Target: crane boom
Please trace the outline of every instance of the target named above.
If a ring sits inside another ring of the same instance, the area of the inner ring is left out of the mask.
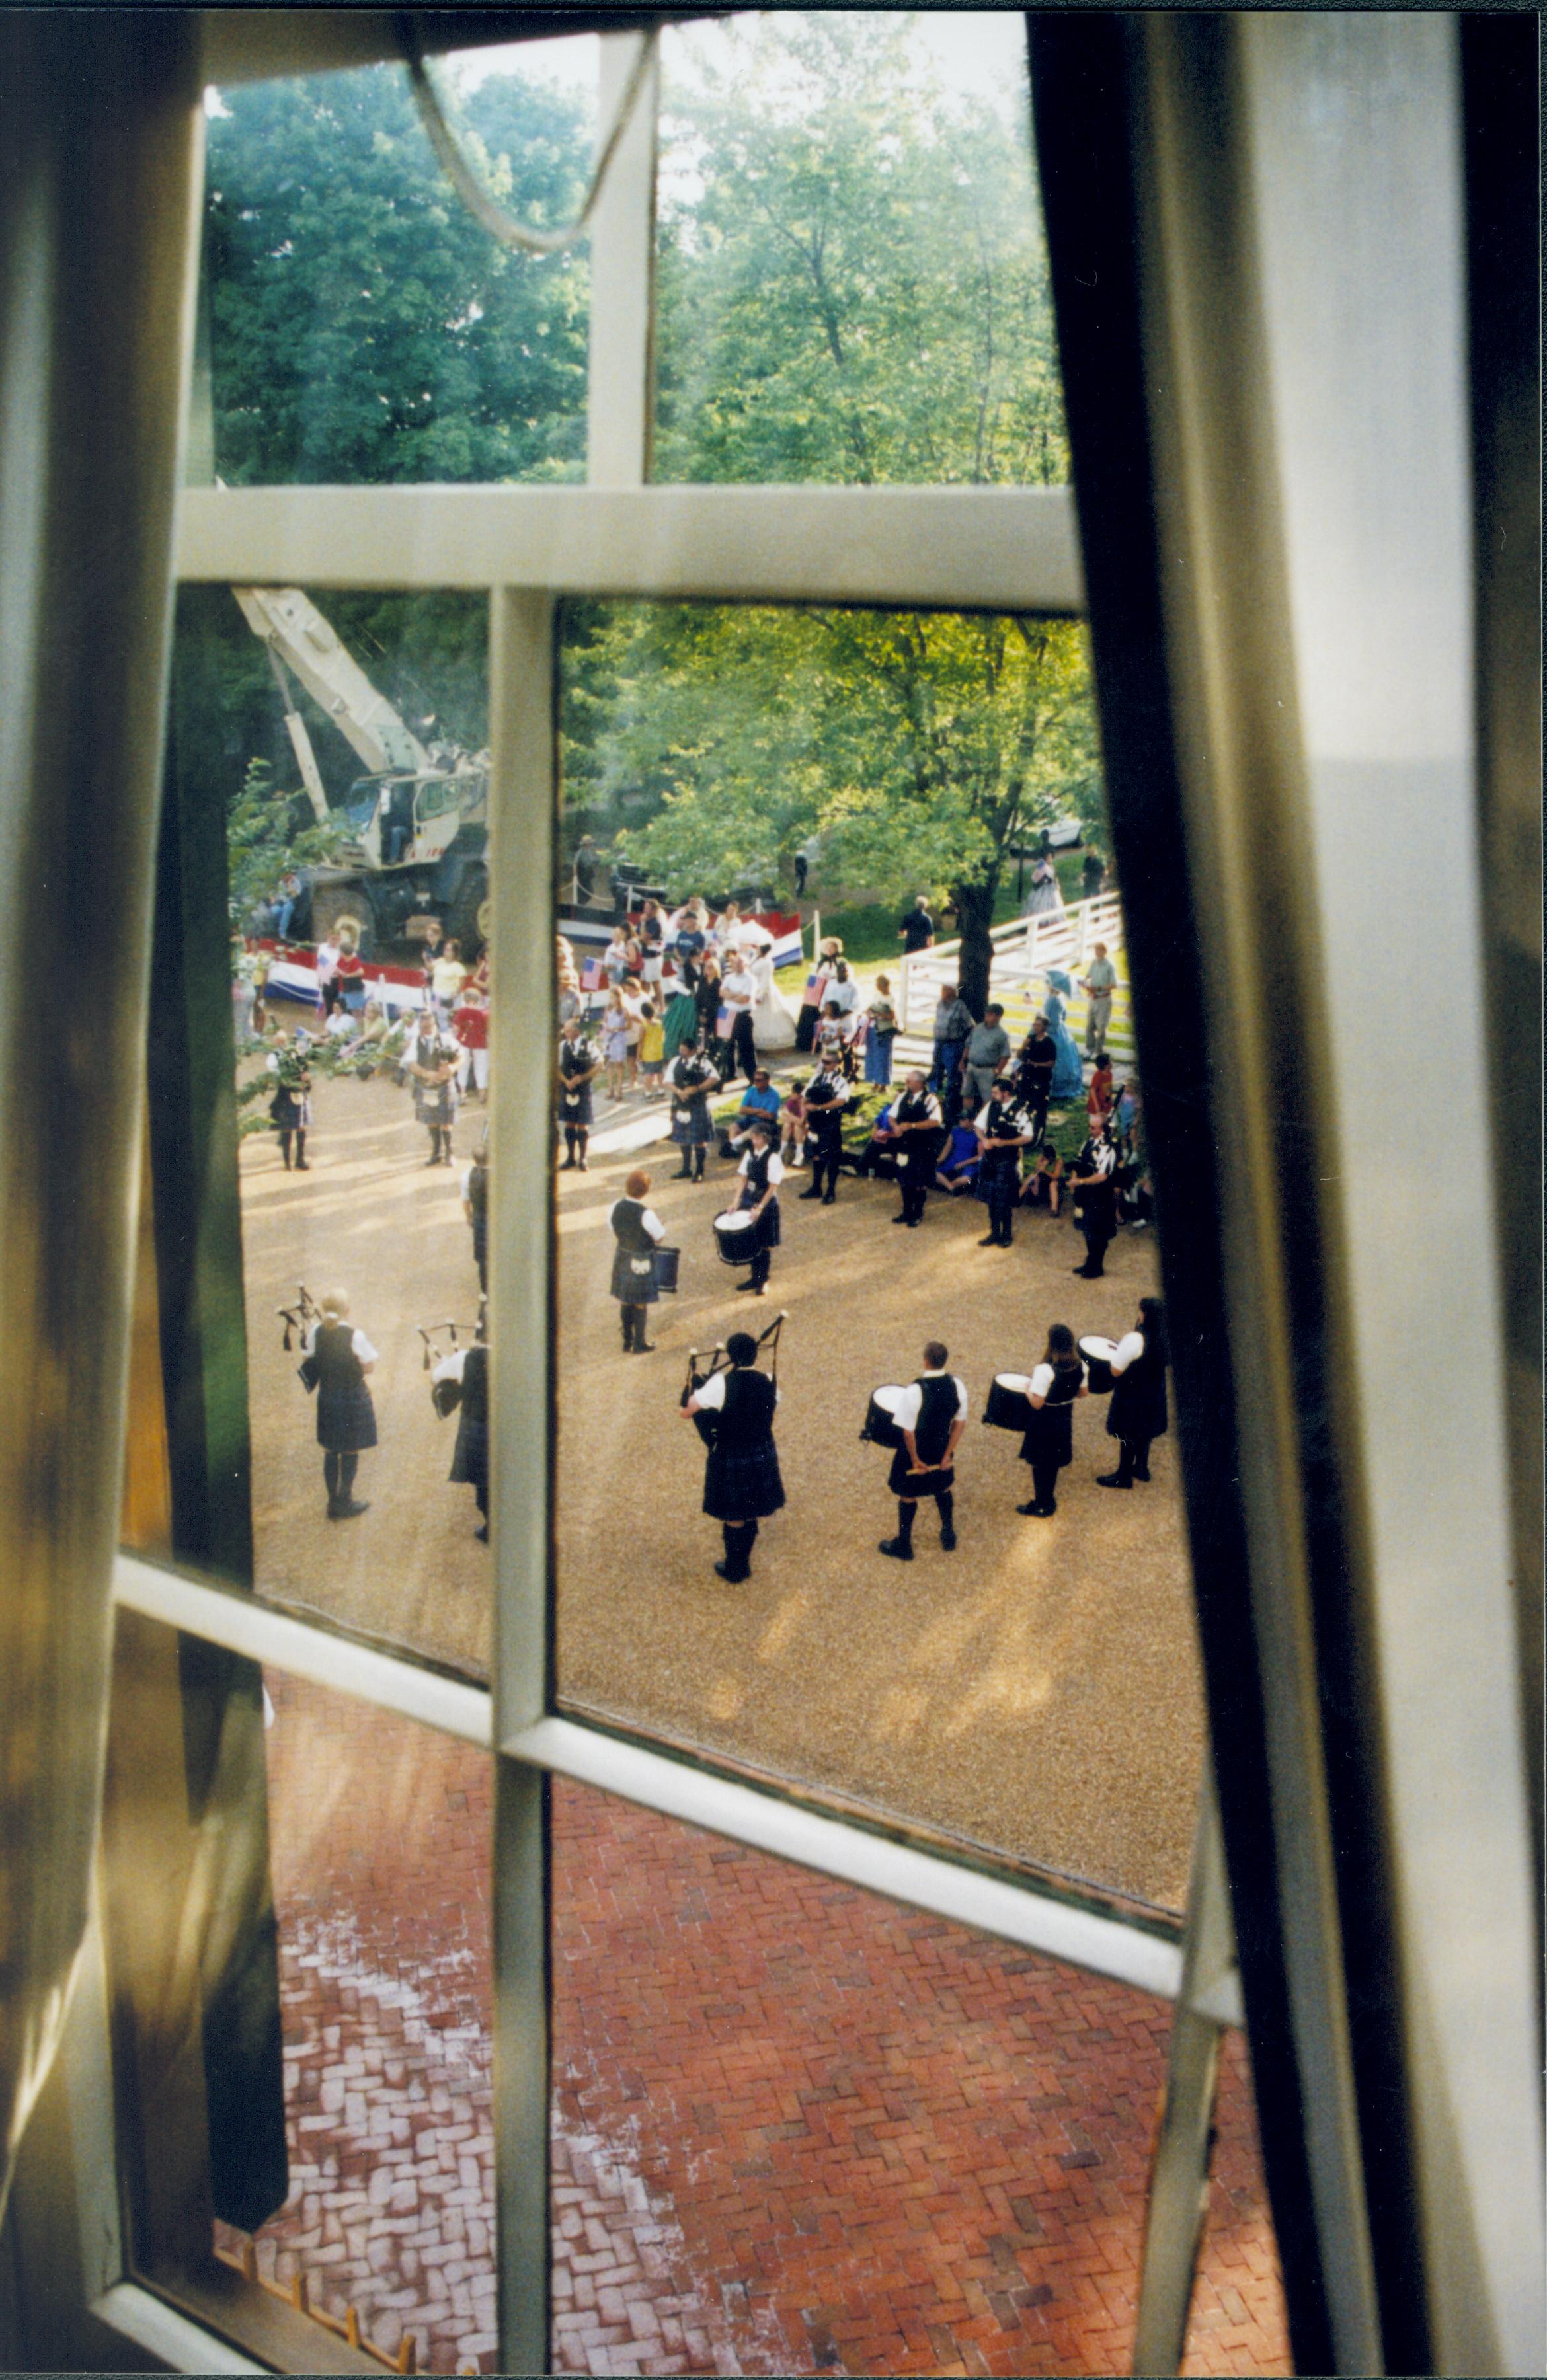
[[[251,630],[266,646],[278,676],[281,663],[303,685],[373,774],[393,771],[423,771],[431,766],[429,753],[388,701],[374,687],[319,610],[299,588],[234,587],[232,591]],[[301,748],[290,728],[299,759]]]

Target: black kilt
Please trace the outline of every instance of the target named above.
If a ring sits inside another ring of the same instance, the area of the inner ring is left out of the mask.
[[[754,1253],[773,1250],[781,1245],[781,1226],[779,1202],[776,1196],[771,1198],[753,1228],[751,1235]]]
[[[369,1388],[363,1379],[352,1385],[320,1385],[317,1391],[316,1416],[316,1440],[327,1452],[356,1452],[374,1448],[378,1442],[374,1407]]]
[[[560,1126],[571,1129],[590,1128],[593,1121],[592,1099],[592,1087],[589,1081],[572,1089],[566,1089],[561,1076],[557,1103],[557,1116]]]
[[[274,1095],[270,1104],[270,1116],[276,1128],[282,1132],[295,1130],[304,1123],[304,1102],[300,1097],[283,1086]]]
[[[888,1488],[893,1494],[905,1500],[929,1498],[954,1490],[954,1465],[936,1466],[916,1473],[911,1470],[907,1449],[904,1445],[895,1451],[888,1476]]]
[[[470,1485],[486,1495],[488,1484],[488,1426],[486,1421],[470,1419],[464,1414],[460,1419],[448,1478],[452,1483]]]
[[[706,1463],[702,1510],[707,1515],[722,1522],[742,1522],[768,1517],[783,1506],[786,1500],[775,1445],[771,1434],[763,1440],[738,1451],[723,1452],[718,1445],[711,1450]]]
[[[1047,1403],[1033,1411],[1030,1424],[1023,1439],[1019,1459],[1037,1467],[1056,1469],[1067,1466],[1072,1461],[1072,1401],[1057,1404]]]
[[[1167,1431],[1167,1407],[1163,1371],[1137,1377],[1132,1366],[1115,1378],[1105,1424],[1109,1436],[1135,1442],[1147,1442]]]
[[[686,1108],[678,1107],[674,1110],[671,1124],[671,1138],[682,1148],[708,1148],[713,1139],[713,1125],[707,1094],[699,1094]]]
[[[658,1301],[653,1258],[649,1253],[631,1251],[620,1245],[615,1249],[610,1287],[612,1296],[625,1305],[642,1305]],[[635,1262],[642,1263],[646,1270],[641,1274],[636,1274],[629,1269]]]

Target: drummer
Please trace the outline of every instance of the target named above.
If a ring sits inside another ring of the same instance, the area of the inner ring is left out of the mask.
[[[780,1213],[777,1192],[786,1172],[776,1148],[777,1124],[766,1119],[757,1119],[751,1124],[749,1148],[737,1169],[740,1179],[737,1208],[752,1215],[753,1255],[749,1280],[737,1285],[738,1292],[765,1296],[774,1248],[781,1244]]]
[[[892,1416],[903,1434],[903,1443],[895,1452],[887,1485],[898,1500],[898,1533],[879,1544],[881,1553],[905,1561],[913,1560],[912,1533],[918,1500],[932,1496],[940,1516],[942,1549],[954,1550],[957,1542],[954,1525],[954,1458],[968,1414],[966,1383],[946,1372],[948,1351],[941,1342],[930,1342],[922,1350],[923,1372],[902,1394]]]
[[[1106,1424],[1108,1434],[1118,1440],[1119,1456],[1117,1471],[1098,1476],[1097,1484],[1105,1488],[1129,1489],[1136,1481],[1150,1482],[1149,1456],[1151,1441],[1168,1429],[1165,1382],[1166,1354],[1162,1301],[1153,1297],[1141,1298],[1136,1326],[1117,1342],[1110,1362],[1115,1382]]]
[[[749,1332],[737,1331],[725,1342],[731,1369],[713,1373],[681,1408],[687,1417],[712,1412],[720,1417],[706,1464],[702,1510],[722,1524],[725,1559],[714,1564],[715,1572],[729,1584],[749,1578],[751,1550],[761,1518],[770,1516],[786,1503],[773,1429],[778,1392],[772,1380],[755,1369],[758,1343]]]
[[[691,1047],[683,1046],[667,1073],[671,1095],[671,1135],[680,1150],[680,1163],[675,1179],[703,1180],[707,1151],[714,1135],[709,1101],[713,1093],[720,1087],[720,1077],[709,1056],[700,1033]]]
[[[1032,1467],[1033,1499],[1017,1507],[1021,1515],[1050,1518],[1056,1511],[1056,1474],[1072,1461],[1072,1402],[1087,1394],[1084,1368],[1068,1326],[1054,1324],[1050,1328],[1043,1357],[1030,1377],[1028,1390],[1032,1417],[1022,1442],[1019,1458]]]
[[[609,1292],[621,1307],[623,1352],[653,1353],[653,1344],[646,1340],[646,1307],[658,1300],[653,1248],[664,1238],[664,1225],[645,1202],[652,1184],[649,1173],[637,1170],[627,1176],[624,1196],[615,1202],[607,1218],[616,1242]]]

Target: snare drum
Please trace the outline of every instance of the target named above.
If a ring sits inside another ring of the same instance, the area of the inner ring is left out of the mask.
[[[720,1259],[735,1268],[750,1262],[757,1249],[753,1216],[749,1210],[738,1209],[724,1213],[714,1219],[713,1227]]]
[[[1029,1400],[1029,1375],[997,1375],[992,1382],[982,1420],[983,1425],[1023,1433],[1030,1427],[1033,1410]]]
[[[658,1293],[677,1293],[680,1250],[676,1247],[657,1245],[652,1252],[655,1288]]]
[[[1115,1352],[1115,1342],[1104,1336],[1093,1335],[1080,1338],[1078,1342],[1078,1353],[1086,1366],[1088,1391],[1093,1395],[1110,1394],[1115,1385],[1115,1378],[1111,1366],[1111,1359]]]
[[[883,1386],[877,1389],[870,1398],[859,1439],[894,1450],[903,1445],[903,1434],[895,1418],[896,1408],[907,1390],[901,1386]]]

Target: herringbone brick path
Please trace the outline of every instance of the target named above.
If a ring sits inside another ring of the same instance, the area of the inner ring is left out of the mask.
[[[1169,2022],[1164,2005],[563,1783],[554,1786],[554,2358],[561,2370],[603,2373],[1115,2373],[1126,2369],[1136,2301],[1146,2180]],[[291,2202],[259,2238],[263,2268],[287,2278],[298,2257],[326,2303],[354,2302],[367,2332],[389,2349],[410,2328],[430,2369],[495,2368],[489,2095],[488,1760],[469,1747],[294,1682],[270,1679],[278,1716],[268,1742],[293,2158]],[[1243,2055],[1226,2057],[1211,2215],[1186,2369],[1209,2374],[1289,2370]]]

